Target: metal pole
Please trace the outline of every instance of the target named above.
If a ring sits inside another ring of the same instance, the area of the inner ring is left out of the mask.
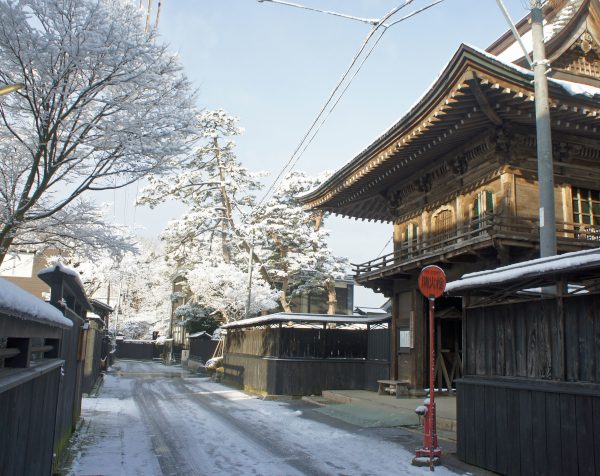
[[[430,387],[429,396],[430,402],[428,415],[430,426],[430,439],[429,443],[430,457],[429,465],[432,472],[434,469],[433,463],[434,455],[434,451],[437,447],[435,408],[435,392],[434,383],[435,361],[434,332],[434,324],[435,302],[435,298],[429,298],[429,310],[430,344]]]
[[[254,239],[254,230],[252,233],[252,238],[249,253],[249,258],[248,262],[249,262],[248,276],[247,299],[246,307],[245,312],[245,318],[249,318],[250,309],[251,301],[251,287],[252,283],[253,261]]]
[[[531,11],[533,50],[533,59],[537,144],[538,181],[540,202],[539,214],[540,228],[540,257],[555,256],[557,251],[556,238],[556,225],[554,192],[552,145],[547,74],[548,64],[545,55],[545,50],[543,38],[543,16],[540,0],[533,0]]]

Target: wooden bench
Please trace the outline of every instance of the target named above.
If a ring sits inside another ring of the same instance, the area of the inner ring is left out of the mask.
[[[390,380],[378,380],[378,394],[383,395],[387,393],[395,394],[397,398],[408,395],[408,388],[410,384],[410,381]]]

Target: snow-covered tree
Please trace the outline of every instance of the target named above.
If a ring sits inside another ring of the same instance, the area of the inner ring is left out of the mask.
[[[204,111],[200,116],[199,125],[202,142],[195,153],[179,164],[178,173],[165,177],[151,177],[148,185],[142,192],[138,202],[152,207],[167,200],[176,200],[188,206],[188,211],[179,219],[169,224],[162,235],[168,256],[180,267],[191,269],[195,263],[201,263],[207,254],[224,263],[236,263],[241,249],[248,249],[247,239],[236,225],[236,215],[252,206],[254,199],[252,192],[260,188],[259,174],[250,172],[238,161],[234,151],[235,144],[231,138],[242,132],[237,123],[237,119],[228,115],[222,110]]]
[[[122,256],[115,256],[106,252],[97,254],[91,259],[86,256],[71,254],[49,257],[50,264],[59,261],[78,271],[88,297],[95,298],[106,301],[110,295],[110,303],[115,309],[110,321],[111,330],[121,332],[128,338],[148,337],[151,331],[156,330],[163,335],[167,334],[171,312],[171,298],[174,276],[166,262],[162,250],[152,242],[138,241],[136,245],[136,253],[129,252]]]
[[[182,163],[177,174],[166,177],[151,177],[148,186],[141,193],[139,203],[153,206],[168,200],[176,200],[188,206],[188,210],[181,218],[170,223],[161,235],[166,253],[173,265],[186,280],[196,303],[217,310],[228,320],[235,320],[244,316],[247,299],[249,238],[247,234],[247,227],[238,227],[241,214],[250,211],[254,201],[253,192],[260,188],[259,178],[261,174],[250,172],[239,162],[234,152],[235,144],[232,139],[241,132],[236,119],[219,110],[203,112],[200,116],[201,142],[195,153]],[[249,312],[253,314],[275,307],[273,291],[265,280],[264,270],[258,269],[251,286],[252,301]]]
[[[11,246],[35,243],[64,232],[63,221],[76,223],[80,230],[86,229],[88,242],[100,245],[104,240],[102,227],[86,227],[85,216],[97,224],[91,202],[77,202],[86,191],[111,189],[125,186],[149,174],[159,174],[176,163],[172,159],[187,151],[191,135],[197,126],[193,95],[177,59],[157,40],[155,32],[145,33],[143,15],[127,0],[0,0],[0,84],[23,83],[24,88],[2,97],[0,108],[0,264]],[[69,239],[78,239],[79,234],[73,232]]]
[[[214,309],[195,303],[182,304],[176,309],[174,314],[177,319],[181,321],[188,333],[205,332],[212,335],[215,330],[220,326],[213,315]]]
[[[245,316],[248,294],[248,274],[236,266],[230,263],[222,263],[215,265],[208,262],[197,266],[187,274],[188,284],[197,302],[213,308],[221,313],[227,322],[241,319]],[[277,308],[277,291],[273,290],[255,271],[252,282],[250,307],[248,311],[251,316],[263,311]]]
[[[318,185],[327,176],[310,177],[301,172],[292,172],[282,182],[270,200],[258,209],[253,215],[255,234],[260,237],[261,245],[258,253],[272,281],[280,288],[279,301],[284,311],[291,312],[290,301],[295,293],[308,292],[317,288],[325,289],[328,294],[328,313],[333,314],[336,308],[335,287],[335,280],[342,278],[347,271],[347,260],[334,256],[327,243],[329,232],[322,227],[323,214],[306,211],[297,199],[298,195],[304,193]]]
[[[171,295],[173,291],[173,280],[175,276],[171,268],[167,265],[162,249],[151,243],[139,243],[140,251],[139,255],[129,255],[118,264],[119,281],[113,285],[119,295],[119,303],[116,310],[117,316],[113,320],[117,325],[117,330],[121,331],[127,336],[125,330],[130,327],[132,321],[147,323],[147,338],[151,331],[158,331],[162,335],[167,335],[171,314]]]

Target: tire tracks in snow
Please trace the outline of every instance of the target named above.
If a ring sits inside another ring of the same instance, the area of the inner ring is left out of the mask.
[[[266,425],[261,429],[257,428],[251,423],[236,418],[231,410],[223,406],[223,402],[233,406],[234,402],[216,394],[214,390],[197,383],[192,390],[184,381],[178,379],[172,382],[182,393],[189,394],[191,398],[185,399],[195,405],[201,407],[219,419],[224,425],[228,426],[273,456],[301,473],[312,476],[323,476],[331,474],[323,470],[323,468],[312,463],[313,459],[311,455],[295,445],[287,444],[276,434],[271,435]],[[245,409],[235,408],[234,411],[243,412]],[[201,395],[194,395],[199,390],[203,391]]]
[[[134,399],[138,406],[142,417],[148,426],[151,432],[151,440],[162,472],[165,476],[188,475],[199,474],[188,466],[178,449],[177,442],[174,438],[169,438],[169,433],[165,434],[164,425],[168,420],[165,416],[160,407],[154,393],[144,385],[145,382],[140,379],[136,379],[134,386]]]

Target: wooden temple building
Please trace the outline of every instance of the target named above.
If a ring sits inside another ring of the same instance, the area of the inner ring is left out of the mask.
[[[422,267],[435,263],[444,269],[450,282],[467,273],[539,257],[539,218],[533,76],[514,37],[508,31],[485,51],[462,44],[436,81],[412,109],[322,185],[301,198],[305,206],[348,217],[391,223],[395,251],[389,254],[355,266],[355,281],[392,299],[390,379],[408,380],[415,391],[425,388],[428,365],[426,303],[417,288],[417,277]],[[549,79],[558,249],[561,253],[600,246],[600,5],[598,0],[570,0],[544,6],[546,54],[550,64]],[[443,387],[449,387],[462,372],[461,299],[447,296],[436,303],[437,350]],[[516,26],[526,45],[530,43],[530,25],[526,17]]]

